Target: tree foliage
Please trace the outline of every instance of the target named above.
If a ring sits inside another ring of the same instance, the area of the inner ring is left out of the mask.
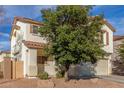
[[[116,56],[114,61],[112,62],[113,66],[113,74],[120,75],[124,75],[124,41],[121,41],[123,42],[119,45],[118,46],[115,53],[116,53]]]
[[[120,44],[118,49],[117,49],[120,62],[122,62],[124,65],[124,40],[121,45]]]
[[[56,62],[56,64],[59,66],[63,66],[67,69],[64,69],[67,71],[71,63],[72,64],[77,64],[81,62],[89,62],[96,63],[99,58],[103,57],[104,53],[105,52],[101,49],[102,45],[100,42],[99,37],[99,33],[101,32],[102,22],[102,16],[98,16],[92,17],[89,16],[89,12],[92,8],[92,6],[57,6],[56,9],[49,9],[41,10],[44,26],[39,29],[40,32],[42,36],[46,38],[48,41],[48,47],[47,47],[49,51],[46,51],[55,56],[54,57]]]

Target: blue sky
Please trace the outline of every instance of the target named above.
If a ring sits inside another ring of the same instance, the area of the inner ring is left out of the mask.
[[[49,5],[45,6],[41,6],[35,5],[29,6],[25,6],[21,5],[23,6],[0,6],[0,50],[10,50],[10,43],[9,39],[10,39],[11,26],[14,16],[20,16],[34,19],[35,20],[40,21],[42,20],[40,10],[46,8],[52,8],[56,6],[47,6]],[[93,6],[95,7],[91,10],[91,14],[93,15],[104,14],[104,17],[113,25],[116,30],[117,31],[113,34],[122,35],[124,35],[124,6],[118,6],[120,5],[112,6],[107,5],[103,6]]]

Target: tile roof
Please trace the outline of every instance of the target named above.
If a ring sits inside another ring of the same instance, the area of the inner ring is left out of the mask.
[[[13,32],[13,30],[16,28],[20,28],[18,27],[13,25],[16,25],[16,22],[19,21],[26,23],[35,24],[41,26],[45,25],[44,24],[44,23],[39,22],[32,19],[23,17],[15,16],[14,18],[12,27],[11,32],[10,39],[11,39]],[[114,33],[116,30],[107,20],[103,19],[103,23],[107,25]],[[92,18],[96,17],[94,16],[90,17]]]
[[[116,35],[113,36],[113,41],[115,41],[119,40],[124,39],[124,36]]]
[[[44,24],[38,21],[36,21],[32,19],[23,17],[15,16],[12,24],[11,33],[10,38],[10,40],[13,34],[14,29],[19,29],[20,27],[16,25],[17,21],[23,22],[26,23],[35,24],[41,26],[45,25]]]
[[[23,44],[29,48],[40,49],[44,47],[46,45],[43,43],[36,42],[30,41],[26,41],[24,40],[21,42],[25,43]]]
[[[0,54],[4,53],[9,54],[10,54],[10,51],[1,51]]]
[[[104,20],[103,18],[102,23],[107,25],[113,32],[116,32],[116,30],[105,18]],[[91,19],[95,19],[93,18],[97,17],[97,14],[96,16],[90,16]]]
[[[114,32],[116,32],[116,30],[108,21],[104,19],[103,22],[105,24]]]
[[[9,57],[4,57],[3,63],[4,62],[11,62],[11,58]]]

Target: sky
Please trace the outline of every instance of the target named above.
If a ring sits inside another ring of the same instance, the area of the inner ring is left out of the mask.
[[[10,50],[10,36],[11,28],[14,16],[19,16],[33,19],[39,21],[43,20],[42,19],[40,10],[42,9],[53,8],[57,6],[48,5],[50,6],[47,5],[45,6],[40,5],[42,6],[34,5],[26,6],[22,5],[20,6],[16,5],[18,6],[12,5],[13,6],[8,5],[10,6],[0,6],[0,51]],[[92,15],[104,14],[104,18],[110,23],[111,23],[116,30],[115,35],[124,35],[124,6],[114,5],[115,6],[105,5],[104,6],[100,5],[101,6],[94,6],[92,10],[90,12],[91,16]]]

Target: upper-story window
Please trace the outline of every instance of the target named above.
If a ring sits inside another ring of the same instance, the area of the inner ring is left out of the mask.
[[[14,31],[14,35],[12,36],[16,37],[16,31]]]
[[[103,44],[105,45],[109,45],[109,32],[105,30],[103,30]]]
[[[40,33],[38,31],[39,26],[35,25],[31,25],[31,33],[36,34]]]
[[[33,30],[33,33],[38,34],[38,26],[33,25],[33,29],[32,27]]]

